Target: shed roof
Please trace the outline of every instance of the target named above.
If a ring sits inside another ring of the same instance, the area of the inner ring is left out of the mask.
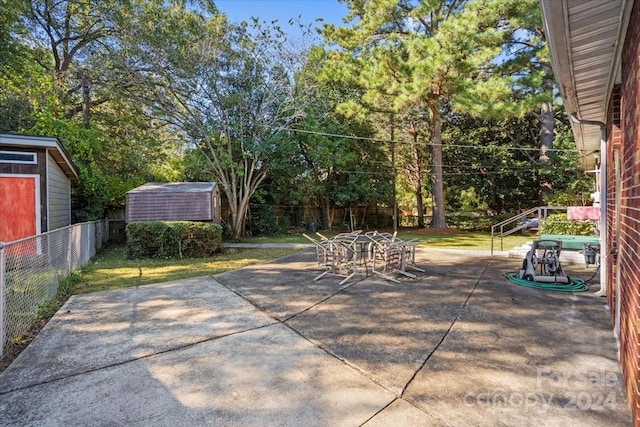
[[[151,182],[132,189],[126,194],[153,193],[191,193],[212,192],[216,186],[216,182],[188,182],[166,183],[157,183]]]
[[[15,134],[0,134],[0,146],[9,146],[17,148],[46,148],[53,158],[69,179],[78,179],[78,174],[74,165],[70,157],[59,140],[55,137],[34,136]]]
[[[620,83],[620,55],[634,0],[541,0],[542,15],[554,73],[568,114],[575,114],[581,119],[602,122],[606,121],[610,97],[615,84]],[[596,126],[571,122],[572,127],[584,170],[594,168],[595,161],[593,153],[600,148],[600,129]]]

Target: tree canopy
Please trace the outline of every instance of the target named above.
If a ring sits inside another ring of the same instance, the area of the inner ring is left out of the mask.
[[[107,209],[123,207],[125,192],[147,181],[216,180],[224,193],[229,212],[228,224],[234,238],[243,234],[252,206],[302,207],[306,218],[329,228],[342,221],[335,212],[348,212],[350,227],[356,227],[352,212],[374,206],[393,206],[397,193],[411,195],[420,225],[430,203],[433,227],[446,227],[446,212],[468,208],[495,214],[554,198],[570,200],[571,192],[586,191],[576,168],[567,125],[551,103],[552,79],[536,0],[345,0],[350,9],[344,26],[324,26],[324,46],[291,42],[285,24],[252,20],[233,24],[208,0],[36,0],[15,2],[0,0],[0,131],[58,136],[79,168],[80,179],[73,187],[73,221],[101,218]],[[301,25],[303,38],[309,29]]]
[[[437,228],[446,227],[442,159],[442,117],[444,105],[455,110],[487,117],[520,114],[516,88],[526,84],[518,73],[523,70],[515,65],[523,63],[504,55],[520,56],[519,52],[507,51],[517,38],[528,36],[521,22],[526,21],[523,11],[535,4],[527,0],[508,2],[497,0],[436,1],[390,0],[371,1],[351,0],[346,2],[351,10],[347,19],[355,21],[351,27],[326,26],[324,33],[329,43],[335,43],[341,48],[335,52],[326,70],[336,79],[355,82],[363,89],[362,99],[343,106],[354,113],[364,114],[368,111],[390,111],[399,116],[417,117],[421,120],[410,119],[412,136],[415,140],[421,134],[430,141],[430,173],[433,214],[432,225]],[[420,133],[416,126],[423,123],[427,131]],[[422,189],[416,188],[419,199]],[[533,74],[529,68],[528,78]]]

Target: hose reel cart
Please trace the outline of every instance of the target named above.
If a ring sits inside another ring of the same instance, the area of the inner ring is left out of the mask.
[[[556,240],[537,240],[532,242],[531,248],[523,259],[522,266],[519,273],[508,274],[507,279],[519,285],[535,288],[555,291],[572,292],[587,291],[588,287],[585,282],[579,279],[572,279],[564,272],[560,260],[560,255],[562,251],[562,241]]]

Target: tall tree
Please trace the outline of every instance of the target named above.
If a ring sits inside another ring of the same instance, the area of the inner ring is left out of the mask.
[[[518,86],[514,88],[520,101],[529,102],[528,110],[538,121],[539,126],[537,139],[539,149],[536,161],[544,165],[552,165],[555,156],[551,155],[554,145],[554,131],[557,120],[553,101],[553,91],[555,83],[542,23],[540,5],[523,2],[518,10],[519,18],[517,24],[518,30],[514,33],[505,50],[506,61],[501,65],[503,72],[518,75]],[[546,181],[544,174],[537,174],[537,204],[542,206],[546,194],[554,184]]]
[[[543,203],[566,205],[584,205],[589,199],[589,178],[580,171],[575,144],[571,145],[571,130],[567,119],[560,106],[555,105],[555,126],[557,130],[553,150],[548,152],[551,162],[544,162],[539,160],[539,122],[534,111],[521,118],[481,119],[465,114],[450,112],[446,114],[443,129],[446,194],[449,206],[454,210],[464,209],[464,194],[474,195],[475,209],[468,202],[466,208],[490,214],[514,213],[538,204],[538,182],[541,177],[550,187]]]
[[[428,139],[429,135],[428,130],[424,128],[424,116],[417,111],[407,115],[396,115],[398,130],[395,134],[399,136],[395,137],[403,142],[396,149],[399,168],[405,172],[404,177],[411,187],[411,190],[414,196],[417,216],[417,224],[418,228],[425,228],[425,223],[424,219],[425,211],[424,202],[425,178],[425,172],[428,171],[427,164],[429,160],[429,153],[425,146],[424,141]]]
[[[532,4],[527,0],[508,2],[497,0],[382,0],[378,1],[358,0],[346,0],[351,12],[348,18],[354,20],[352,26],[339,28],[330,25],[325,27],[324,34],[328,42],[336,44],[342,49],[335,53],[334,60],[329,66],[336,77],[356,81],[364,90],[363,105],[376,105],[381,98],[391,98],[390,107],[398,112],[415,111],[424,113],[431,152],[431,181],[433,208],[432,227],[446,228],[442,159],[442,109],[444,104],[477,114],[501,114],[515,107],[511,102],[512,89],[517,80],[513,74],[505,76],[497,65],[506,45],[516,33],[518,21],[511,19],[522,12],[523,3]]]
[[[147,180],[158,180],[173,173],[160,166],[175,155],[177,138],[164,121],[159,120],[141,99],[147,99],[154,89],[129,78],[133,73],[121,73],[122,67],[136,68],[137,63],[127,48],[133,30],[140,22],[170,24],[156,29],[167,40],[180,39],[185,25],[175,18],[171,21],[167,18],[192,13],[184,1],[144,0],[119,1],[71,0],[35,0],[27,2],[14,2],[24,7],[16,11],[21,14],[22,29],[12,29],[12,42],[19,45],[23,63],[19,72],[7,73],[0,83],[0,111],[7,112],[0,124],[0,130],[57,135],[81,170],[82,179],[75,183],[73,204],[79,220],[102,216],[105,206],[119,207],[123,205],[125,191]],[[204,10],[206,0],[198,2]]]
[[[11,0],[0,0],[0,73],[5,66],[15,64],[21,51],[21,45],[17,42],[15,34],[24,32],[24,28],[20,25],[20,18],[26,9],[27,5],[23,2],[18,2]]]
[[[27,30],[21,25],[21,18],[28,7],[27,3],[8,0],[0,0],[0,132],[15,132],[31,123],[32,106],[27,94],[29,85],[24,83],[31,79],[37,71],[29,62],[30,46],[22,44],[20,40]]]
[[[67,119],[71,119],[77,114],[81,114],[83,128],[89,128],[91,106],[102,103],[108,99],[106,93],[96,98],[96,84],[100,70],[92,70],[89,66],[89,60],[92,54],[104,44],[109,44],[108,38],[112,37],[117,21],[117,15],[122,3],[117,1],[43,0],[31,0],[30,11],[26,16],[31,32],[31,41],[35,47],[34,60],[54,78],[54,88]]]
[[[327,58],[327,51],[318,47],[314,47],[309,50],[305,65],[296,75],[296,100],[303,108],[302,114],[291,125],[299,131],[292,134],[295,145],[293,158],[289,159],[289,164],[300,166],[295,182],[303,190],[302,199],[322,212],[322,218],[316,223],[326,225],[330,231],[335,221],[336,208],[344,208],[348,210],[357,206],[379,203],[389,203],[389,184],[390,170],[381,145],[370,141],[374,134],[374,128],[368,120],[349,119],[335,111],[337,104],[358,96],[355,88],[325,80],[320,72],[322,62]]]
[[[495,215],[530,208],[537,201],[537,190],[536,177],[541,167],[536,158],[538,123],[532,113],[522,118],[496,119],[479,119],[466,114],[447,112],[443,126],[443,139],[445,143],[443,150],[445,169],[444,177],[448,204],[452,209],[457,210],[465,208],[463,199],[465,194],[472,194],[476,201],[476,210],[483,206],[484,214]]]
[[[34,60],[53,76],[57,95],[64,110],[65,118],[70,119],[80,115],[83,127],[89,128],[92,109],[137,86],[134,82],[123,80],[121,74],[113,73],[119,61],[128,61],[128,66],[135,67],[136,63],[127,57],[127,41],[140,25],[155,26],[157,36],[164,36],[165,40],[175,42],[178,37],[189,35],[180,33],[193,17],[199,15],[189,8],[189,3],[206,13],[216,8],[209,0],[57,0],[31,0],[29,12],[25,16],[30,33],[30,42],[35,48]],[[171,24],[165,29],[161,24]]]
[[[284,33],[276,27],[265,28],[258,22],[236,26],[227,22],[225,17],[216,13],[198,14],[194,11],[188,14],[171,9],[151,23],[138,22],[125,42],[129,61],[136,67],[122,67],[120,71],[146,90],[140,92],[140,99],[156,117],[164,121],[188,142],[201,149],[211,170],[229,203],[233,238],[243,234],[250,199],[268,175],[270,161],[278,153],[281,130],[299,113],[299,107],[293,101],[292,71],[296,70],[298,57],[285,49]],[[165,28],[167,32],[158,34],[157,27]],[[176,27],[183,31],[175,32]]]

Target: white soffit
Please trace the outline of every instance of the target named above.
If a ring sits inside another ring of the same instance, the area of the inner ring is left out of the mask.
[[[545,32],[549,47],[553,69],[568,114],[575,114],[582,119],[601,122],[606,122],[608,103],[614,84],[619,83],[619,60],[633,0],[541,0],[542,13]],[[600,149],[601,132],[599,126],[579,124],[572,122],[572,126],[583,169],[591,169],[595,166],[593,152]]]

